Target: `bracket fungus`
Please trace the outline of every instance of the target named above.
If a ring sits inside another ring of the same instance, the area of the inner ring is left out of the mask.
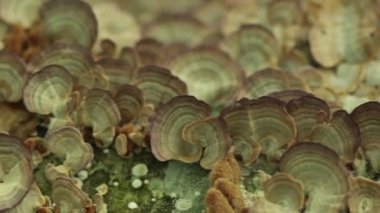
[[[137,52],[134,48],[130,47],[123,47],[121,50],[118,58],[122,60],[126,63],[128,63],[130,67],[134,70],[135,70],[138,68],[139,64],[139,58]]]
[[[374,213],[380,209],[380,185],[379,183],[363,177],[355,177],[357,178],[352,178],[351,182],[352,182],[350,194],[348,201],[348,205],[351,212],[356,213],[372,212]]]
[[[67,70],[71,74],[75,81],[76,86],[80,87],[89,88],[94,84],[94,77],[91,72],[94,63],[92,58],[87,50],[77,45],[73,44],[55,44],[46,48],[33,57],[30,62],[27,66],[27,71],[33,73],[40,71],[44,67],[50,65],[57,65],[61,66]]]
[[[227,132],[227,126],[223,120],[220,118],[211,117],[201,120],[194,121],[185,126],[182,132],[184,140],[190,143],[203,147],[205,147],[202,158],[200,161],[201,166],[206,169],[210,169],[219,161],[224,158],[229,150],[230,146],[230,139]]]
[[[351,116],[358,126],[360,130],[361,145],[371,165],[376,172],[380,172],[380,145],[379,141],[380,133],[380,103],[376,102],[367,102],[355,108],[351,114]]]
[[[284,102],[288,103],[293,100],[308,96],[309,96],[313,97],[314,95],[303,90],[295,89],[290,89],[288,90],[284,90],[276,92],[270,93],[268,96],[275,98]]]
[[[55,206],[56,211],[61,212],[83,212],[86,208],[90,208],[92,204],[91,200],[88,197],[70,178],[60,177],[55,180],[52,185],[52,199],[56,204],[56,208]]]
[[[22,143],[18,138],[1,133],[0,136],[0,185],[0,211],[2,211],[10,209],[17,205],[25,196],[28,192],[30,188],[33,181],[32,167],[31,156],[29,151]]]
[[[89,162],[92,161],[94,153],[92,147],[87,143],[83,141],[83,137],[80,131],[74,127],[65,126],[56,129],[50,130],[46,137],[46,141],[45,143],[48,150],[52,153],[61,158],[65,158],[63,165],[68,168],[70,172],[75,173],[86,167]]]
[[[23,90],[23,97],[26,108],[31,112],[32,112],[44,115],[51,114],[58,117],[60,116],[64,116],[70,112],[76,105],[76,99],[70,97],[74,86],[73,80],[70,74],[62,67],[55,65],[52,65],[45,67],[40,71],[33,74],[27,82]]]
[[[19,204],[10,210],[7,210],[6,213],[13,213],[26,212],[30,211],[39,212],[39,210],[44,208],[44,205],[48,204],[48,201],[46,197],[44,197],[41,191],[38,187],[36,183],[33,183],[25,196]]]
[[[142,91],[138,88],[132,85],[126,84],[119,86],[113,98],[120,112],[121,118],[121,122],[124,123],[130,122],[138,118],[142,110],[144,103],[143,97],[144,98]]]
[[[326,123],[330,120],[330,109],[326,102],[316,97],[305,96],[291,101],[286,105],[287,112],[292,116],[295,121],[297,129],[297,141],[303,141],[307,140],[313,127],[317,124]]]
[[[243,72],[240,66],[231,59],[227,54],[216,48],[198,47],[199,48],[192,49],[180,55],[169,62],[169,66],[175,76],[177,76],[187,84],[189,95],[193,95],[197,98],[207,103],[217,107],[225,105],[234,99],[240,91],[242,84]]]
[[[244,91],[244,97],[254,98],[258,98],[262,96],[270,95],[271,93],[276,92],[293,89],[308,91],[307,85],[299,78],[295,76],[291,73],[279,70],[273,69],[263,69],[265,70],[260,70],[251,75],[247,77],[245,86]]]
[[[114,148],[119,156],[126,156],[131,152],[130,148],[131,144],[128,140],[127,136],[124,134],[121,134],[117,135],[114,141]]]
[[[152,152],[158,160],[163,161],[174,159],[189,163],[198,161],[201,157],[202,153],[202,149],[200,145],[190,143],[184,140],[182,135],[185,127],[192,122],[208,117],[210,115],[211,111],[207,104],[191,96],[177,96],[161,106],[157,111],[152,120],[150,128],[151,146]]]
[[[163,44],[160,42],[153,39],[146,38],[138,41],[135,45],[135,50],[137,54],[139,63],[143,65],[159,65],[162,61],[162,57],[161,53],[163,49]]]
[[[187,86],[183,81],[171,74],[169,70],[161,67],[155,66],[144,66],[138,70],[137,79],[132,83],[135,85],[142,91],[144,98],[144,102],[152,104],[156,107],[160,106],[160,105],[165,103],[174,97],[187,94]]]
[[[226,122],[233,146],[235,147],[235,154],[240,155],[246,165],[253,163],[258,157],[260,153],[265,155],[270,159],[278,159],[288,146],[295,142],[296,132],[294,120],[285,110],[285,103],[274,98],[268,97],[263,97],[256,100],[242,100],[229,107],[222,109],[221,116]]]
[[[268,201],[279,205],[285,210],[289,211],[296,212],[303,208],[304,203],[305,199],[304,190],[302,183],[298,180],[294,179],[293,177],[288,174],[284,173],[277,173],[269,179],[264,183],[264,191],[265,197]]]
[[[122,85],[124,84],[131,83],[134,79],[136,74],[134,69],[128,62],[121,59],[117,59],[109,58],[105,57],[107,58],[103,58],[96,62],[97,65],[100,65],[108,79],[111,92],[112,91],[114,91]]]
[[[120,122],[121,118],[120,112],[117,106],[109,92],[99,89],[91,89],[87,94],[79,110],[78,115],[79,122],[83,123],[85,126],[92,127],[93,132],[93,136],[97,141],[97,145],[101,147],[106,147],[110,146],[114,139],[116,132],[115,126]]]
[[[280,51],[278,43],[275,37],[272,32],[265,27],[260,25],[242,25],[238,31],[226,38],[224,42],[221,45],[223,50],[229,53],[235,60],[239,62],[244,69],[246,75],[250,75],[254,73],[259,70],[270,67],[274,67],[277,65]]]
[[[334,112],[330,121],[330,122],[322,124],[316,124],[312,129],[310,133],[309,140],[315,142],[320,143],[333,150],[340,156],[344,163],[352,163],[356,157],[356,153],[359,147],[360,143],[360,134],[359,129],[355,122],[351,119],[348,113],[343,110],[339,110]]]
[[[28,137],[31,133],[35,131],[36,127],[38,126],[38,122],[35,116],[30,113],[23,107],[12,104],[0,103],[0,111],[2,112],[0,115],[0,132],[6,132],[14,136],[24,139]]]
[[[49,0],[43,4],[40,10],[43,33],[50,38],[53,43],[66,43],[77,44],[90,49],[94,43],[98,33],[96,17],[89,4],[83,1],[69,0]]]
[[[279,165],[281,171],[289,174],[297,180],[301,181],[303,185],[308,198],[306,202],[306,212],[312,211],[315,212],[329,212],[333,213],[343,209],[345,206],[345,202],[349,192],[349,188],[348,173],[346,169],[336,153],[330,149],[320,144],[310,142],[304,143],[301,142],[294,145],[287,150],[281,158]]]

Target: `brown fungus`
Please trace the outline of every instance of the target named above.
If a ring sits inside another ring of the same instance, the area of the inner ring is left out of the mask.
[[[301,98],[307,96],[313,97],[313,94],[307,92],[303,90],[295,89],[292,89],[288,90],[284,90],[276,92],[270,93],[268,96],[278,99],[284,102],[288,103],[293,100]]]
[[[292,211],[296,212],[303,208],[304,202],[305,200],[304,189],[301,181],[295,179],[288,174],[284,173],[277,173],[264,183],[264,192],[266,200],[279,205],[285,210]]]
[[[155,107],[159,107],[160,105],[165,103],[174,97],[187,94],[187,88],[185,83],[177,77],[173,76],[169,70],[158,66],[144,66],[138,70],[137,77],[133,84],[135,85],[142,91],[145,103],[150,103]]]
[[[358,149],[360,144],[360,134],[359,129],[356,123],[351,119],[349,114],[343,110],[339,110],[334,112],[331,119],[328,123],[324,123],[316,124],[312,129],[309,136],[309,141],[320,143],[333,150],[337,153],[344,163],[351,163],[354,161]]]
[[[162,63],[162,55],[163,44],[160,42],[153,39],[146,38],[138,41],[135,46],[135,50],[137,54],[139,63],[141,63],[141,66],[148,65],[158,65]]]
[[[237,162],[232,153],[230,153],[224,158],[215,164],[211,171],[210,177],[211,185],[210,189],[207,191],[205,199],[206,207],[206,212],[211,213],[225,212],[240,213],[246,207],[242,192],[240,188],[240,168]]]
[[[14,136],[24,139],[30,136],[36,129],[38,122],[35,115],[34,115],[28,111],[24,107],[17,104],[1,103],[0,106],[0,132],[6,132]]]
[[[129,153],[131,153],[130,146],[131,146],[129,141],[128,140],[127,136],[124,134],[118,134],[120,135],[116,136],[114,143],[114,148],[117,154],[120,156],[125,157],[123,156],[128,156]]]
[[[102,41],[101,39],[99,46],[100,44],[100,51],[101,52],[97,53],[97,57],[102,58],[111,58],[115,55],[116,49],[117,48],[115,43],[112,40],[108,39],[103,39]]]
[[[83,48],[77,45],[69,44],[54,44],[56,45],[51,45],[42,51],[31,60],[27,67],[28,72],[34,73],[40,71],[44,67],[50,65],[57,65],[61,66],[67,70],[73,77],[78,87],[88,88],[87,89],[91,88],[94,83],[94,77],[92,71],[94,62],[89,52]]]
[[[310,133],[312,129],[315,125],[320,124],[327,123],[330,119],[330,111],[329,107],[326,102],[318,98],[309,96],[305,96],[291,101],[285,106],[288,112],[294,119],[296,124],[297,130],[297,141],[303,141],[308,140]]]
[[[240,186],[233,183],[227,179],[221,178],[216,180],[213,186],[215,189],[219,190],[228,201],[229,205],[234,209],[234,212],[241,212],[245,207],[245,205],[242,193],[240,189]]]
[[[139,117],[143,108],[144,102],[143,92],[138,88],[135,86],[127,84],[124,84],[118,88],[113,98],[120,112],[121,118],[121,123],[127,123],[133,121]]]
[[[223,109],[221,115],[227,124],[229,133],[231,137],[232,145],[235,149],[235,154],[241,156],[245,164],[248,165],[254,162],[258,157],[260,153],[264,154],[271,160],[279,158],[289,145],[293,144],[295,142],[296,132],[294,121],[286,111],[284,103],[274,98],[268,97],[263,97],[256,100],[242,100],[229,107]]]
[[[128,63],[130,67],[134,70],[135,70],[138,68],[139,64],[139,58],[136,50],[130,47],[123,47],[121,50],[118,58],[122,60],[126,63]]]
[[[3,49],[4,47],[4,41],[3,41],[7,36],[7,35],[11,29],[11,28],[0,16],[0,49]]]
[[[307,85],[299,78],[295,76],[291,73],[279,70],[273,69],[268,68],[268,69],[259,70],[250,76],[247,77],[246,81],[245,90],[243,96],[250,98],[260,98],[258,97],[269,95],[274,92],[278,92],[286,90],[295,90],[293,89],[308,91]]]
[[[103,58],[99,60],[96,64],[101,66],[101,67],[104,71],[104,73],[107,77],[109,85],[111,91],[116,91],[118,87],[119,87],[124,84],[131,83],[134,79],[136,74],[134,68],[130,66],[131,65],[127,62],[121,59],[105,58]]]
[[[213,185],[217,179],[222,178],[226,178],[233,183],[237,185],[240,184],[240,179],[241,173],[239,165],[237,161],[232,153],[229,153],[220,161],[215,165],[213,167],[210,173],[210,183]]]
[[[206,194],[206,202],[205,200],[207,207],[208,205],[206,213],[217,213],[221,212],[228,213],[235,213],[234,209],[232,207],[229,203],[228,199],[225,197],[221,191],[215,188],[212,188],[208,190]]]
[[[151,139],[150,143],[152,152],[158,160],[163,161],[174,159],[189,163],[198,161],[201,157],[202,153],[201,145],[188,143],[182,137],[183,129],[192,122],[202,119],[209,116],[211,110],[207,104],[191,96],[177,96],[159,108],[152,119],[150,129],[150,135]]]
[[[210,169],[219,161],[224,158],[229,150],[230,146],[230,139],[227,130],[227,126],[222,118],[216,118],[212,117],[192,122],[185,126],[183,130],[183,139],[193,144],[198,145],[205,148],[203,155],[200,161],[201,166],[206,169]]]
[[[296,48],[292,48],[292,49],[282,55],[279,62],[279,66],[283,69],[287,71],[296,72],[296,71],[299,72],[303,69],[309,67],[309,62],[307,57],[305,53],[304,53],[300,50]]]

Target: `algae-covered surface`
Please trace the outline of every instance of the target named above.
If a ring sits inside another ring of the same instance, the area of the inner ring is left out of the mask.
[[[83,191],[87,193],[91,198],[96,192],[96,188],[100,185],[105,183],[108,187],[108,192],[104,197],[104,202],[107,204],[108,212],[154,213],[173,212],[196,213],[204,211],[204,195],[208,188],[208,171],[203,169],[197,164],[187,164],[176,161],[164,162],[157,161],[151,153],[145,150],[132,156],[124,158],[118,156],[114,150],[108,150],[94,149],[95,156],[93,161],[89,167],[84,170],[88,172],[88,176],[83,182]],[[51,185],[46,179],[44,173],[44,169],[48,163],[60,163],[60,160],[51,155],[43,159],[45,160],[34,170],[34,176],[43,193],[51,197]],[[148,172],[146,175],[139,177],[133,175],[131,170],[135,164],[145,164],[148,168]],[[133,188],[132,181],[139,178],[144,183],[138,188]],[[131,209],[131,203],[137,203],[137,208]]]

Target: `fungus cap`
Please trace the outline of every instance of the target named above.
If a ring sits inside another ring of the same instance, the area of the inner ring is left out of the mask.
[[[31,186],[33,182],[32,165],[31,154],[18,138],[1,133],[0,136],[0,185],[0,211],[8,210],[14,207],[25,197]]]
[[[2,101],[15,102],[19,101],[22,97],[22,89],[25,79],[26,70],[25,65],[21,59],[17,56],[9,52],[4,51],[0,51],[0,81],[2,82],[0,86],[0,100]]]
[[[80,45],[87,48],[91,48],[97,37],[98,30],[97,27],[97,20],[89,4],[81,0],[50,0],[43,3],[40,10],[43,33],[56,43],[72,43]]]
[[[302,182],[305,192],[309,196],[306,205],[306,211],[310,211],[323,213],[330,212],[332,213],[344,208],[346,199],[349,191],[348,175],[349,175],[346,169],[336,153],[330,149],[318,143],[306,142],[299,142],[288,149],[280,159],[279,167],[281,172],[284,172],[289,174],[296,179]]]
[[[76,100],[71,98],[71,96],[74,85],[73,79],[69,73],[63,67],[55,65],[51,65],[45,67],[40,71],[33,74],[27,82],[23,89],[23,93],[24,103],[27,109],[32,112],[45,115],[50,114],[57,116],[64,116],[72,110],[73,105]]]
[[[166,161],[172,159],[176,159],[188,163],[197,161],[200,159],[202,152],[201,146],[186,142],[182,137],[183,129],[190,123],[206,117],[210,115],[211,111],[207,104],[191,96],[177,96],[165,104],[160,107],[152,118],[150,129],[151,145],[152,152],[157,159],[161,161]]]

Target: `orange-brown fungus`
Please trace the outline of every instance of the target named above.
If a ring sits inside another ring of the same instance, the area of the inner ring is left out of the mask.
[[[46,43],[46,39],[41,32],[40,24],[36,24],[30,28],[23,28],[22,26],[16,25],[11,26],[10,34],[4,39],[4,45],[6,49],[15,53],[21,57],[28,62],[36,53],[40,52],[42,48]]]

